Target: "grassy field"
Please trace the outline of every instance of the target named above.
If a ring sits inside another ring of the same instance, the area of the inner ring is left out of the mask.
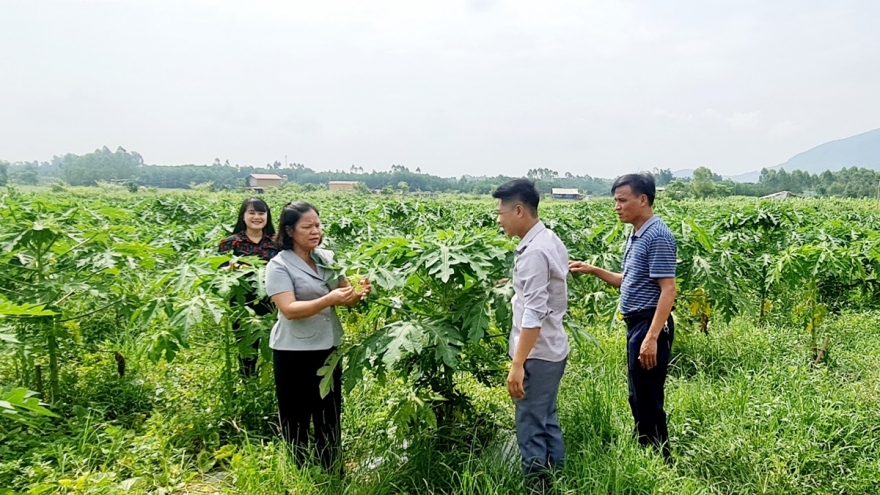
[[[811,366],[804,336],[783,328],[757,327],[746,320],[715,328],[708,336],[681,327],[675,347],[675,359],[667,389],[675,464],[668,466],[653,452],[640,450],[630,438],[631,421],[627,404],[622,328],[591,327],[598,344],[574,349],[561,392],[560,413],[569,451],[566,468],[557,483],[557,493],[830,494],[880,493],[880,335],[880,313],[842,315],[828,325],[835,342],[826,365]],[[385,417],[390,403],[400,399],[391,388],[367,382],[345,398],[344,441],[349,474],[344,481],[332,480],[314,469],[301,471],[291,464],[284,445],[264,427],[248,428],[212,413],[220,408],[219,391],[204,390],[202,384],[216,381],[218,356],[199,346],[172,366],[154,366],[138,354],[138,341],[124,343],[132,370],[124,384],[115,377],[111,360],[100,354],[86,355],[71,382],[82,388],[70,394],[89,394],[93,410],[73,410],[69,421],[37,430],[5,431],[1,451],[0,478],[15,488],[6,493],[191,493],[507,494],[517,492],[521,482],[510,431],[501,431],[493,444],[482,445],[475,430],[470,444],[465,433],[441,448],[431,436],[398,440],[388,429]],[[273,399],[270,377],[264,375],[261,382],[237,387],[238,398],[250,408],[245,415],[273,422]],[[499,424],[512,425],[512,408],[500,382],[495,389],[472,388],[479,406],[494,413]],[[226,432],[208,445],[191,445],[205,431]]]

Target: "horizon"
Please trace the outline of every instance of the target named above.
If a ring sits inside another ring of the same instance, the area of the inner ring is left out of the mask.
[[[412,173],[418,173],[447,179],[474,178],[489,178],[497,176],[518,177],[527,177],[527,172],[520,174],[501,174],[483,175],[463,174],[450,176],[423,170],[417,170],[421,167],[411,168],[405,164],[390,164],[387,169],[359,169],[353,172],[351,168],[357,164],[350,165],[348,170],[337,168],[316,168],[309,165],[310,164],[299,164],[317,173],[339,173],[355,175],[393,172],[392,167],[401,165],[406,168]],[[611,180],[624,173],[654,172],[654,170],[667,170],[672,173],[675,178],[687,178],[696,169],[637,169],[623,172],[614,176],[608,177],[585,174],[594,179]],[[275,169],[271,163],[264,165],[229,163],[229,167],[248,167],[261,170],[271,170],[276,171],[280,174],[286,170],[291,170],[297,162],[281,163],[281,168]],[[784,169],[785,162],[778,165],[729,174],[721,174],[709,168],[715,173],[726,179],[738,178],[760,172],[763,168],[772,169]],[[188,163],[166,164],[149,163],[145,159],[143,165],[147,166],[168,167],[183,167],[187,166],[206,167],[211,166],[215,163]],[[877,128],[848,137],[825,142],[793,155],[793,157],[823,145],[880,130]],[[80,155],[99,151],[105,147],[112,151],[122,148],[129,152],[133,152],[143,156],[139,150],[131,150],[121,146],[115,147],[104,146],[82,154],[72,153],[76,155]],[[31,162],[35,161],[45,163],[49,160],[42,159],[40,160],[26,160],[8,161],[12,163]],[[565,170],[551,170],[560,173],[559,179],[565,179],[564,175],[571,171]],[[220,160],[220,166],[226,166],[226,160]],[[61,153],[52,156],[62,157],[69,153]],[[790,172],[801,169],[793,168],[785,171]],[[572,175],[583,177],[584,173]],[[741,180],[738,182],[753,182],[748,180]],[[826,170],[836,170],[830,167]],[[0,157],[0,161],[4,161],[3,157]]]

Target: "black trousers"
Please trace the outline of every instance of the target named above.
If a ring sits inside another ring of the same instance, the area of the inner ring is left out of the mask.
[[[317,372],[334,349],[313,351],[295,351],[273,350],[273,354],[276,394],[278,399],[281,431],[284,438],[291,443],[298,464],[302,465],[313,455],[328,472],[342,472],[342,466],[340,462],[341,430],[340,420],[341,410],[341,366],[337,366],[333,373],[333,388],[325,398],[320,397],[319,386],[321,379]],[[313,423],[314,435],[311,449],[309,431]]]
[[[666,324],[657,339],[657,365],[650,370],[644,369],[638,359],[642,343],[649,330],[654,314],[654,309],[650,309],[625,318],[627,325],[627,346],[629,401],[635,425],[634,435],[642,445],[653,445],[659,449],[665,457],[669,457],[669,439],[666,413],[664,409],[664,388],[668,370],[674,333],[674,322],[671,314],[668,318]]]

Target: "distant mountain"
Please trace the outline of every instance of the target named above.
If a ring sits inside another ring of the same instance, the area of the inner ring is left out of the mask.
[[[825,143],[798,154],[794,156],[784,163],[773,167],[767,167],[771,169],[778,169],[783,168],[788,172],[795,170],[802,170],[814,174],[818,174],[828,170],[836,171],[843,168],[856,167],[880,170],[880,129],[877,129],[850,137]],[[748,173],[727,177],[737,182],[758,182],[760,175],[760,170]]]
[[[747,183],[755,183],[759,182],[760,176],[760,171],[754,171],[746,173],[733,176],[722,176],[726,179],[730,179],[735,182]],[[782,167],[781,165],[774,167],[768,167],[768,169],[777,169]],[[786,172],[790,170],[786,168]]]

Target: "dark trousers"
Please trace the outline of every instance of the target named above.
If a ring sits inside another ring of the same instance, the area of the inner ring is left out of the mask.
[[[536,359],[527,359],[524,364],[524,380],[523,385],[525,396],[521,399],[514,399],[515,409],[515,424],[518,445],[522,456],[522,471],[526,476],[539,474],[552,469],[563,469],[565,454],[565,446],[557,415],[557,397],[560,384],[566,365],[566,358],[558,362],[553,362]]]
[[[343,472],[340,460],[341,430],[340,420],[341,410],[341,366],[337,366],[333,373],[333,388],[325,398],[320,397],[319,386],[321,379],[317,372],[334,349],[315,351],[293,351],[273,350],[273,354],[276,394],[279,406],[280,425],[283,437],[292,444],[297,463],[302,466],[312,453],[328,472]],[[309,429],[314,424],[313,450],[309,448]]]
[[[669,440],[666,414],[664,408],[664,388],[668,370],[674,333],[674,322],[671,314],[657,340],[657,365],[650,370],[644,369],[638,359],[641,346],[649,330],[655,311],[649,310],[627,319],[627,348],[628,370],[629,400],[635,424],[634,435],[641,445],[653,445],[659,449],[665,457],[669,457]]]

